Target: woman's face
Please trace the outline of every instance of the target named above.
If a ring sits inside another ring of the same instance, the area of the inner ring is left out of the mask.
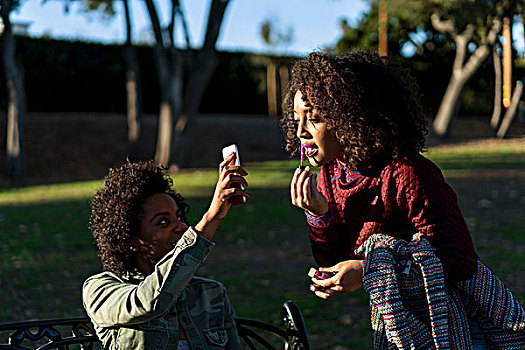
[[[182,213],[175,201],[170,195],[163,193],[159,193],[149,196],[142,205],[142,213],[140,217],[140,233],[134,242],[137,249],[136,258],[140,268],[143,272],[148,274],[153,272],[154,266],[161,258],[174,248],[175,243],[176,244],[188,227],[182,220]]]
[[[304,145],[305,154],[308,158],[310,163],[314,166],[321,166],[336,158],[339,154],[342,148],[334,135],[327,129],[326,124],[309,102],[302,99],[302,93],[298,90],[294,98],[294,118],[297,123],[297,131],[296,135],[300,140],[301,145]]]

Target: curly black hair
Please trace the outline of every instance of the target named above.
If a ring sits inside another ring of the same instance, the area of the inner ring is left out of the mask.
[[[415,82],[407,70],[372,51],[362,50],[342,56],[336,56],[315,52],[297,62],[292,69],[291,80],[282,105],[283,115],[281,121],[286,150],[293,156],[300,149],[299,140],[296,135],[297,125],[293,116],[294,98],[297,91],[301,92],[303,99],[317,109],[321,118],[326,122],[327,128],[337,139],[343,148],[338,158],[351,168],[366,173],[375,173],[395,159],[425,150],[426,120],[419,103],[419,91]]]
[[[108,174],[105,178],[105,184],[103,188],[98,190],[91,201],[91,214],[89,225],[97,245],[104,270],[113,272],[121,276],[130,271],[136,266],[134,255],[134,247],[133,238],[139,234],[140,228],[139,216],[142,211],[142,205],[149,196],[158,193],[166,193],[174,199],[182,214],[183,221],[187,224],[186,214],[190,207],[181,195],[174,190],[172,180],[167,174],[167,170],[153,161],[143,162],[132,162],[127,160],[122,166],[110,169]]]

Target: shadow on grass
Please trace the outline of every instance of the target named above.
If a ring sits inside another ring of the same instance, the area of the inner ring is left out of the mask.
[[[200,269],[198,275],[219,280],[226,286],[238,316],[253,318],[276,324],[280,322],[279,308],[284,300],[293,299],[302,310],[313,349],[324,349],[343,346],[353,349],[371,348],[371,335],[367,297],[362,290],[326,301],[317,298],[308,291],[309,282],[306,273],[313,262],[307,237],[307,228],[302,211],[291,206],[287,184],[296,161],[265,163],[258,168],[254,163],[250,176],[250,191],[254,196],[243,206],[233,207],[213,239],[217,244],[208,261]],[[87,226],[89,215],[88,197],[78,199],[20,205],[0,206],[0,230],[3,236],[0,254],[0,321],[7,321],[72,316],[83,314],[80,296],[82,282],[85,278],[101,269],[95,246]],[[495,173],[494,177],[452,177],[450,183],[457,191],[461,208],[473,235],[478,253],[516,294],[521,301],[525,299],[524,271],[523,212],[525,184],[521,173],[510,176],[500,176]],[[486,156],[477,160],[468,156],[448,157],[443,153],[436,163],[446,171],[457,169],[468,171],[496,167],[506,169],[524,169],[525,159],[519,155]],[[215,174],[214,170],[201,178],[189,173],[185,176],[193,183],[188,187],[182,180],[180,188],[191,206],[189,217],[191,223],[195,223],[203,214],[210,202],[211,190]]]

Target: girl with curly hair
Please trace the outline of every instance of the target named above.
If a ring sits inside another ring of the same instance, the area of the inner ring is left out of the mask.
[[[406,71],[371,51],[357,51],[340,58],[315,52],[296,63],[292,70],[291,82],[283,103],[283,117],[281,121],[288,151],[306,156],[312,166],[321,167],[319,177],[307,167],[298,167],[291,181],[291,203],[305,211],[310,229],[309,236],[314,257],[326,276],[313,275],[311,289],[318,297],[326,299],[343,292],[351,292],[363,285],[370,296],[375,349],[418,348],[487,349],[487,343],[499,348],[523,348],[525,344],[525,311],[502,283],[477,257],[469,231],[457,203],[456,194],[445,181],[439,168],[419,153],[424,150],[426,126],[423,114],[418,104],[415,84]]]
[[[283,103],[283,117],[281,123],[284,131],[287,150],[294,154],[302,150],[312,166],[321,167],[319,177],[308,168],[295,171],[291,184],[291,198],[294,205],[305,210],[310,229],[309,235],[314,257],[323,270],[337,272],[336,276],[322,283],[322,287],[314,291],[318,297],[327,298],[339,293],[353,291],[362,284],[362,256],[357,256],[354,251],[374,233],[384,233],[408,241],[415,232],[420,232],[430,241],[442,263],[446,281],[467,280],[475,271],[477,257],[468,228],[457,204],[456,195],[445,181],[438,167],[419,153],[425,148],[426,123],[417,99],[415,84],[406,71],[371,51],[357,51],[340,58],[315,52],[296,63],[292,71],[291,83]]]
[[[250,197],[249,193],[235,185],[248,185],[244,177],[247,173],[239,166],[230,165],[236,155],[232,154],[219,165],[219,177],[209,209],[195,226],[189,226],[186,216],[188,205],[180,194],[175,192],[172,181],[165,169],[152,162],[126,162],[119,168],[111,169],[105,179],[105,186],[96,193],[91,202],[92,208],[90,227],[99,250],[104,272],[87,278],[83,287],[83,304],[105,349],[208,349],[213,348],[240,349],[240,344],[234,322],[234,313],[222,284],[216,281],[194,277],[196,270],[206,259],[215,244],[211,240],[218,226],[231,207],[231,199],[239,195]]]

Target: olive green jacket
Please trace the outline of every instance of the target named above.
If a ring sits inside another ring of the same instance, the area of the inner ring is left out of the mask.
[[[84,282],[83,291],[84,308],[94,324],[96,332],[105,349],[176,349],[179,336],[179,322],[183,328],[192,350],[205,349],[241,349],[240,343],[234,321],[234,312],[229,302],[224,286],[216,281],[193,276],[196,270],[205,260],[215,244],[201,236],[190,227],[180,239],[175,248],[158,262],[153,273],[146,277],[138,271],[122,276],[107,271],[90,277]]]

